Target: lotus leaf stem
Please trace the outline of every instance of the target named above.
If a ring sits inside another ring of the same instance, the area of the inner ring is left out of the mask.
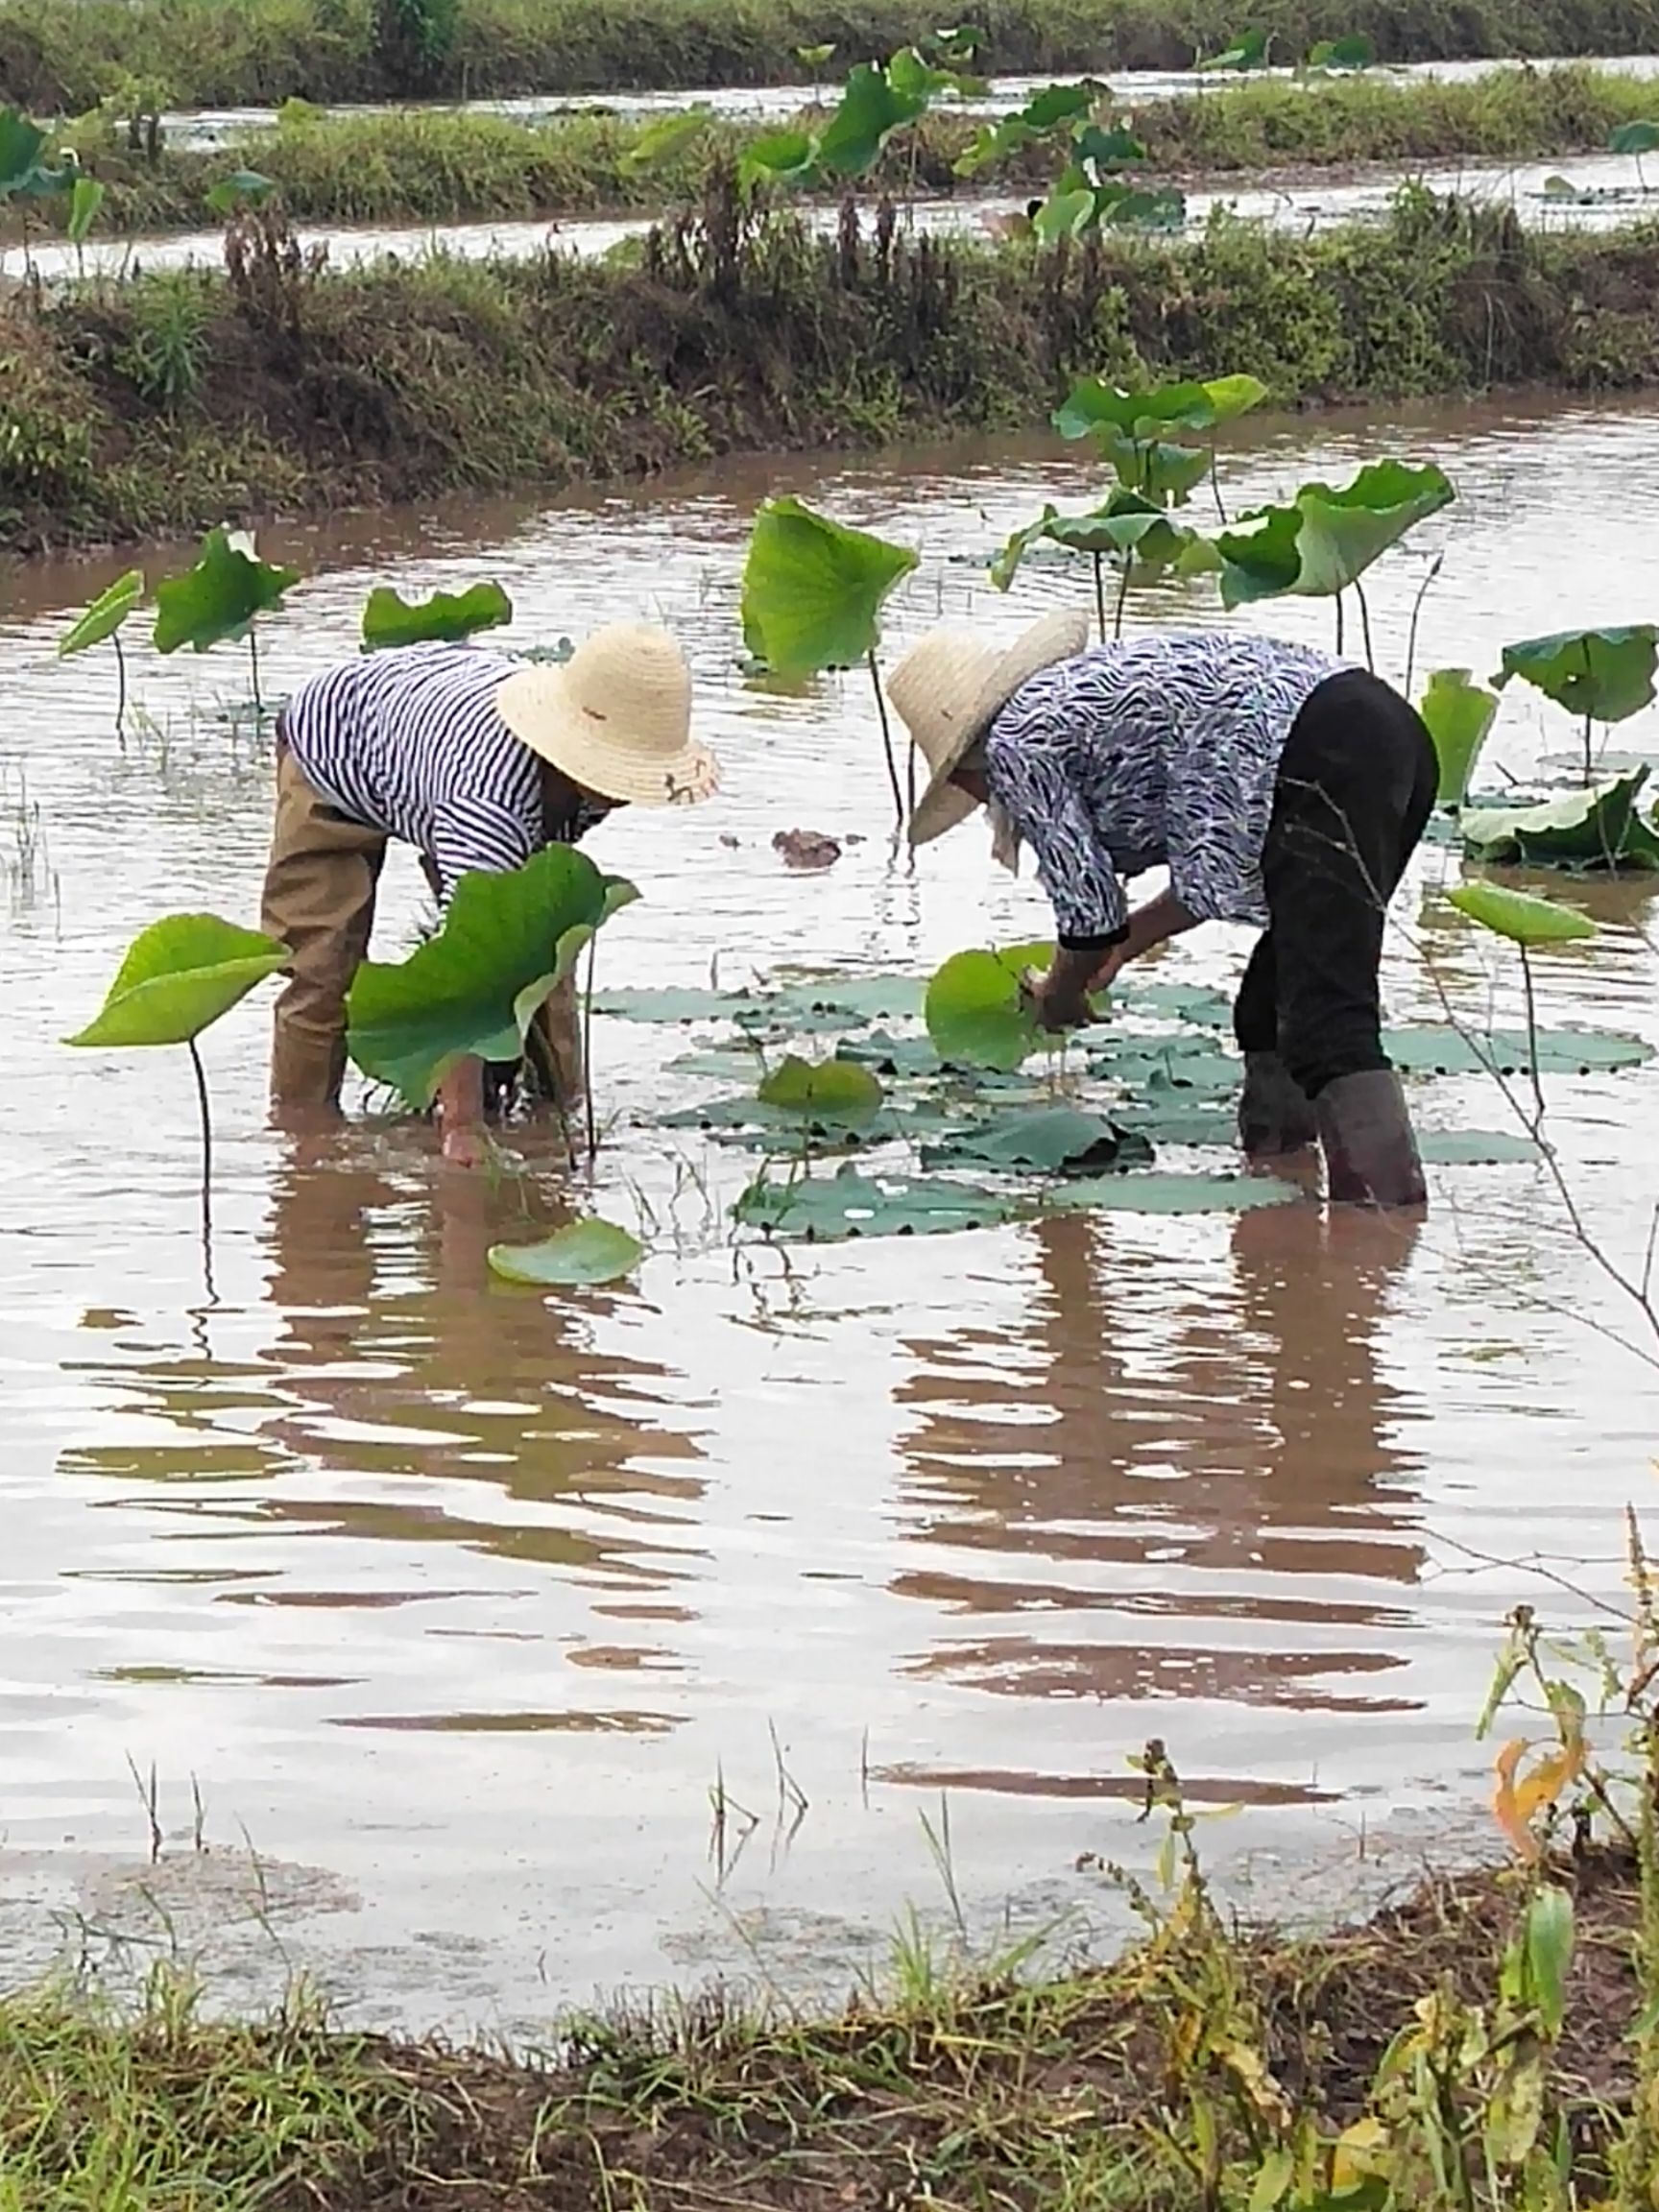
[[[882,735],[889,781],[898,822],[902,825],[906,818],[904,797],[900,782],[890,723],[876,653],[873,647],[867,657]]]

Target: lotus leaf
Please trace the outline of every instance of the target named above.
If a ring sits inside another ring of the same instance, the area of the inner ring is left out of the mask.
[[[1145,1138],[1119,1130],[1100,1116],[1063,1106],[1050,1106],[1005,1116],[953,1136],[923,1154],[925,1166],[966,1166],[1008,1170],[1030,1169],[1052,1174],[1069,1167],[1098,1167],[1150,1162],[1151,1148]]]
[[[269,198],[276,188],[272,178],[244,168],[219,180],[205,194],[204,203],[211,213],[228,217],[246,206],[257,206]]]
[[[1431,736],[1439,765],[1438,805],[1455,809],[1463,804],[1479,755],[1495,721],[1500,702],[1495,694],[1472,683],[1471,671],[1463,667],[1434,670],[1417,709]]]
[[[884,1031],[878,1031],[866,1038],[845,1040],[838,1047],[838,1055],[872,1066],[882,1075],[908,1077],[938,1075],[945,1066],[929,1038],[896,1038]]]
[[[946,960],[928,983],[925,1004],[925,1020],[933,1047],[943,1060],[1010,1071],[1035,1049],[1039,1035],[1037,1018],[1022,980],[1032,948],[1019,947],[1004,950],[975,950],[962,951]]]
[[[1194,66],[1200,71],[1221,71],[1241,72],[1266,66],[1271,35],[1258,30],[1249,30],[1239,36],[1225,48],[1214,55],[1198,60]]]
[[[895,51],[887,64],[889,84],[901,100],[918,100],[924,108],[933,99],[946,95],[970,96],[981,93],[988,89],[981,80],[958,70],[930,63],[913,46]]]
[[[457,642],[487,629],[511,623],[513,603],[500,584],[486,579],[458,594],[439,590],[422,602],[407,602],[393,587],[379,586],[371,592],[363,610],[361,628],[365,651],[396,648],[427,641]]]
[[[1133,1015],[1174,1020],[1206,1027],[1228,1026],[1232,1022],[1233,1002],[1228,995],[1212,987],[1153,982],[1116,985],[1110,997],[1112,1005]]]
[[[1448,505],[1455,495],[1448,477],[1434,465],[1416,467],[1391,460],[1368,465],[1339,491],[1317,481],[1301,487],[1290,505],[1261,510],[1236,529],[1219,533],[1214,541],[1222,560],[1221,593],[1226,608],[1285,594],[1328,596],[1347,589],[1387,549],[1418,522]]]
[[[58,651],[60,659],[75,655],[112,637],[144,596],[145,579],[141,569],[129,570],[91,602],[59,642]]]
[[[970,178],[990,164],[1062,127],[1087,117],[1104,88],[1091,79],[1069,84],[1054,84],[1034,95],[1022,108],[1000,118],[996,125],[984,128],[954,166],[956,175]]]
[[[1452,1130],[1419,1130],[1418,1150],[1424,1163],[1434,1165],[1494,1165],[1530,1162],[1540,1157],[1540,1148],[1532,1140],[1515,1133]]]
[[[200,654],[219,642],[245,637],[256,616],[276,607],[299,577],[299,571],[266,563],[232,543],[226,529],[216,528],[208,533],[192,568],[157,586],[154,644],[164,656],[189,646]]]
[[[837,976],[825,974],[795,979],[770,994],[765,1003],[773,1012],[785,1017],[796,1011],[838,1017],[846,1026],[872,1021],[921,1017],[925,1001],[926,979],[910,975]]]
[[[1151,1104],[1136,1102],[1113,1107],[1114,1121],[1118,1127],[1148,1139],[1149,1142],[1191,1147],[1235,1146],[1238,1141],[1237,1116],[1233,1109],[1188,1103],[1176,1099]]]
[[[362,963],[348,996],[348,1047],[355,1063],[371,1077],[391,1084],[413,1109],[427,1107],[448,1069],[468,1055],[497,1062],[517,1059],[531,1020],[609,912],[637,894],[622,879],[604,877],[589,858],[569,847],[552,846],[534,855],[522,868],[501,874],[469,873],[456,883],[441,929],[400,964]]]
[[[1639,120],[1616,128],[1610,136],[1609,149],[1612,153],[1638,156],[1659,149],[1659,122]]]
[[[860,176],[873,166],[891,132],[915,119],[927,105],[925,94],[901,91],[880,64],[865,62],[854,65],[847,78],[838,106],[817,141],[814,166],[830,174],[844,177]]]
[[[1246,373],[1235,373],[1203,381],[1202,388],[1211,404],[1214,424],[1223,424],[1234,421],[1262,404],[1269,396],[1269,389],[1261,379]]]
[[[1437,1024],[1419,1024],[1383,1032],[1383,1047],[1394,1066],[1406,1072],[1451,1074],[1480,1072],[1523,1073],[1530,1070],[1534,1049],[1540,1072],[1585,1074],[1639,1065],[1652,1058],[1652,1047],[1639,1038],[1619,1033],[1571,1029],[1540,1030],[1530,1040],[1525,1032],[1502,1031],[1484,1035]]]
[[[709,109],[702,108],[692,108],[661,117],[645,128],[622,156],[620,166],[625,173],[637,175],[648,171],[685,152],[704,134],[713,118]]]
[[[555,1286],[595,1286],[612,1283],[633,1272],[643,1257],[643,1246],[630,1232],[598,1216],[569,1223],[546,1238],[530,1246],[493,1245],[487,1252],[491,1269],[506,1280],[520,1284]]]
[[[1482,807],[1464,815],[1460,825],[1465,847],[1474,856],[1489,862],[1521,861],[1581,868],[1615,867],[1623,862],[1644,866],[1659,865],[1659,842],[1636,812],[1636,801],[1648,774],[1645,766],[1627,775],[1552,801],[1523,807]]]
[[[857,1128],[869,1124],[883,1102],[881,1086],[867,1068],[844,1059],[812,1063],[791,1053],[758,1085],[757,1097],[763,1104],[807,1121]]]
[[[1043,1195],[1043,1212],[1052,1214],[1101,1210],[1163,1215],[1207,1213],[1237,1213],[1294,1202],[1305,1194],[1294,1185],[1270,1176],[1154,1171],[1054,1183]]]
[[[619,989],[593,995],[592,1012],[636,1022],[681,1024],[712,1020],[732,1020],[739,1013],[756,1009],[760,1003],[746,994],[725,993],[692,987]]]
[[[1076,377],[1065,403],[1052,417],[1053,425],[1063,438],[1073,440],[1114,432],[1139,443],[1154,439],[1170,427],[1205,430],[1221,419],[1213,393],[1247,380],[1217,378],[1213,387],[1193,380],[1174,382],[1144,391],[1132,391],[1093,376]]]
[[[1091,1066],[1101,1074],[1134,1087],[1159,1093],[1178,1092],[1227,1094],[1241,1081],[1242,1070],[1239,1060],[1217,1049],[1210,1037],[1195,1036],[1190,1039],[1120,1038],[1091,1055]]]
[[[1492,681],[1501,688],[1518,675],[1577,716],[1603,722],[1623,721],[1653,701],[1658,629],[1649,623],[1620,628],[1560,633],[1503,647],[1501,669]]]
[[[1097,225],[1100,219],[1099,194],[1094,185],[1083,183],[1072,188],[1053,191],[1038,208],[1032,219],[1033,232],[1040,241],[1050,243],[1062,238],[1079,237]]]
[[[785,130],[765,134],[750,142],[739,163],[739,182],[746,188],[760,182],[806,182],[814,174],[815,143],[808,132],[799,130]]]
[[[878,611],[894,585],[917,566],[918,554],[816,515],[792,496],[767,501],[757,515],[745,567],[742,591],[742,614],[746,643],[782,676],[802,676],[864,661],[878,643]]]
[[[745,1225],[812,1242],[878,1236],[932,1234],[995,1225],[1012,1218],[1021,1208],[1018,1196],[945,1178],[866,1177],[848,1165],[831,1177],[804,1176],[788,1182],[761,1177],[742,1193],[733,1208],[733,1219]]]
[[[837,49],[833,41],[815,44],[796,48],[796,59],[801,65],[814,71],[824,66],[833,58]]]
[[[1136,228],[1171,230],[1183,228],[1187,218],[1186,195],[1172,187],[1144,188],[1122,184],[1102,186],[1096,195],[1097,220],[1115,228]]]
[[[1357,71],[1370,67],[1375,60],[1375,49],[1370,39],[1363,35],[1354,34],[1333,39],[1319,41],[1310,48],[1307,58],[1307,66],[1313,70]]]
[[[103,182],[87,175],[78,175],[75,180],[71,191],[69,211],[66,224],[66,233],[72,245],[80,249],[86,242],[106,198],[106,187]]]
[[[286,945],[209,914],[178,914],[149,925],[132,942],[99,1014],[85,1028],[64,1042],[74,1046],[120,1048],[190,1043],[264,979],[285,968],[291,956]]]
[[[1595,937],[1596,926],[1587,916],[1548,900],[1489,882],[1478,881],[1461,884],[1448,893],[1449,902],[1468,918],[1525,949]]]
[[[1037,519],[1013,533],[989,568],[992,583],[1006,591],[1030,546],[1041,540],[1056,543],[1069,551],[1131,558],[1137,566],[1155,573],[1172,565],[1194,538],[1194,532],[1171,521],[1166,513],[1154,502],[1119,487],[1101,509],[1076,516],[1064,516],[1048,504]]]
[[[1147,158],[1147,150],[1130,130],[1120,125],[1107,129],[1086,123],[1078,128],[1072,138],[1073,159],[1093,164],[1096,171],[1110,170],[1125,162],[1141,162]]]
[[[0,108],[0,200],[21,191],[36,171],[41,153],[47,142],[46,133],[32,123],[16,108]]]
[[[1100,450],[1125,488],[1160,505],[1183,504],[1207,474],[1211,464],[1210,450],[1161,441],[1140,442],[1118,433],[1106,432],[1099,438]]]

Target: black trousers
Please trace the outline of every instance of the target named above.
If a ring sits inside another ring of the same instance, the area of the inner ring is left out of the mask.
[[[1433,808],[1439,777],[1432,741],[1415,709],[1388,685],[1364,670],[1342,670],[1311,691],[1291,728],[1281,761],[1261,867],[1270,923],[1249,961],[1234,1007],[1235,1035],[1245,1052],[1277,1050],[1310,1097],[1339,1076],[1388,1067],[1382,1046],[1379,974],[1386,908]]]

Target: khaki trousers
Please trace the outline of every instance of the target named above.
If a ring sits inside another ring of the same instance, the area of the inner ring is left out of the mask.
[[[387,837],[350,820],[322,798],[304,778],[278,727],[275,825],[262,902],[261,928],[290,948],[289,978],[276,1008],[271,1071],[271,1100],[278,1114],[337,1108],[346,1066],[346,996],[358,966],[368,953]],[[577,996],[574,975],[565,978],[537,1018],[562,1106],[581,1095],[582,1072]],[[421,857],[428,882],[437,889],[431,865]]]

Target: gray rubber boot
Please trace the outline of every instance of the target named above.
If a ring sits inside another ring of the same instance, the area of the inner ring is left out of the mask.
[[[1368,1204],[1386,1209],[1425,1205],[1427,1193],[1413,1130],[1397,1072],[1385,1068],[1339,1077],[1321,1090],[1314,1105],[1320,1142],[1326,1159],[1328,1198],[1334,1202]]]
[[[1314,1106],[1289,1072],[1278,1052],[1261,1051],[1245,1053],[1245,1078],[1238,1109],[1238,1133],[1246,1156],[1256,1159],[1286,1155],[1312,1145],[1319,1134]]]

